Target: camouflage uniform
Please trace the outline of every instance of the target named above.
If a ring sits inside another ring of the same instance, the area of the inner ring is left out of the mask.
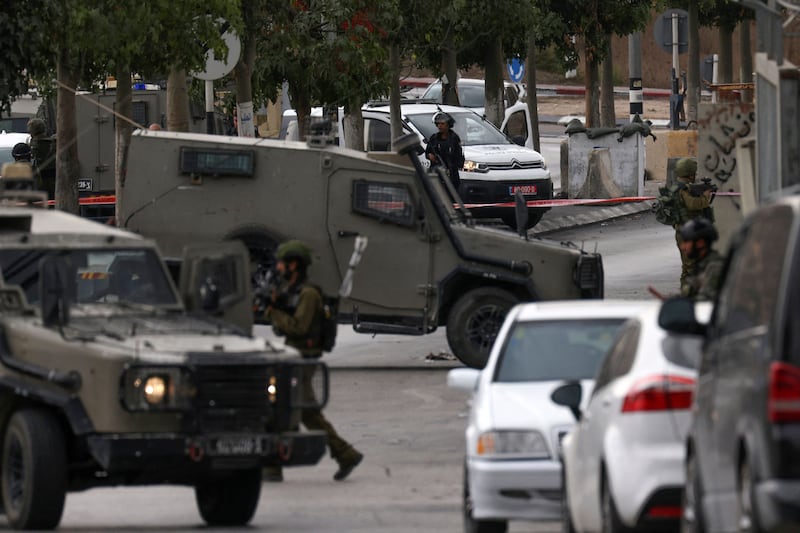
[[[323,302],[321,292],[315,287],[301,282],[293,285],[288,284],[283,286],[275,304],[267,309],[266,316],[272,324],[276,333],[286,337],[286,344],[295,348],[306,358],[318,358],[323,354],[319,344],[323,315]],[[334,476],[334,480],[343,480],[361,461],[364,456],[350,444],[341,438],[319,408],[307,408],[302,410],[301,419],[304,426],[312,430],[323,430],[326,434],[331,456],[339,465],[339,469]],[[316,366],[309,366],[302,374],[302,395],[309,401],[314,398],[312,383]],[[285,242],[276,252],[276,257],[281,261],[286,254]],[[280,470],[271,469],[274,477],[281,477]],[[288,241],[288,244],[302,245],[297,241]],[[305,263],[310,265],[309,253]]]
[[[719,253],[714,250],[710,250],[706,255],[698,260],[694,264],[693,273],[688,278],[685,288],[682,286],[682,295],[697,300],[706,300],[713,301],[716,296],[719,286],[720,277],[724,263],[724,259]]]
[[[688,221],[702,217],[713,220],[711,201],[706,195],[694,196],[689,192],[689,186],[695,182],[697,164],[693,158],[682,158],[676,163],[675,170],[678,186],[675,190],[679,199],[679,219],[674,225],[676,243],[680,252],[682,265],[680,278],[681,292],[685,290],[688,277],[693,273],[693,260],[685,256],[681,249],[680,227]]]
[[[47,136],[47,128],[44,120],[37,118],[32,118],[28,123],[28,132],[31,136],[30,141],[32,156],[32,161],[36,170],[37,188],[47,191],[50,198],[54,198],[55,190],[55,152],[53,149],[53,139]]]

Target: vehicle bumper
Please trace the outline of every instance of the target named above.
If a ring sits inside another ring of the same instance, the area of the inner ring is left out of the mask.
[[[535,180],[522,182],[470,180],[461,178],[460,187],[460,194],[464,202],[468,204],[498,204],[515,202],[515,195],[511,193],[510,186],[536,186],[536,194],[527,193],[523,195],[526,201],[539,200],[550,200],[553,196],[553,185],[550,179]],[[497,218],[514,210],[514,206],[498,207],[488,205],[471,209],[474,216],[481,218]],[[529,210],[546,211],[550,208],[533,208]]]
[[[100,466],[108,472],[155,470],[171,471],[211,469],[227,469],[248,468],[270,465],[284,465],[288,466],[316,464],[325,452],[327,440],[324,432],[318,431],[303,432],[286,432],[278,434],[213,435],[155,434],[132,434],[94,435],[87,438],[88,449]]]
[[[556,520],[560,519],[562,486],[561,479],[561,467],[559,462],[546,460],[528,461],[494,461],[478,460],[469,458],[467,464],[470,492],[473,502],[473,516],[477,519],[491,519]]]
[[[762,530],[771,532],[796,531],[800,530],[800,480],[778,480],[774,479],[758,483],[755,488],[755,506],[757,510],[759,524]]]

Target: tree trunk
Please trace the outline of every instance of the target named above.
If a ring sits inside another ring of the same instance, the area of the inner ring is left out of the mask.
[[[696,123],[698,115],[698,107],[700,96],[700,53],[699,20],[699,10],[697,2],[689,2],[688,17],[688,56],[686,98],[684,103],[686,116],[688,123]]]
[[[55,196],[56,208],[65,211],[75,214],[79,214],[78,189],[79,164],[78,159],[78,141],[76,115],[76,91],[79,75],[72,65],[66,51],[62,50],[58,53],[57,68],[58,89],[56,123],[57,139],[56,143],[57,149]]]
[[[719,47],[720,45],[718,68],[718,83],[730,83],[733,81],[732,66],[732,61],[733,49],[732,40],[733,28],[726,26],[719,26]]]
[[[187,82],[187,78],[185,70],[172,67],[169,73],[167,83],[167,129],[171,131],[189,132],[189,114],[190,116]]]
[[[453,41],[452,30],[448,30],[442,50],[442,69],[445,77],[442,84],[442,100],[444,104],[453,105],[460,105],[457,89],[458,72],[457,63],[457,55]]]
[[[401,116],[401,96],[399,86],[399,78],[401,70],[401,57],[400,48],[397,43],[393,43],[390,47],[390,65],[393,82],[390,91],[390,116],[391,124],[390,128],[391,134],[392,149],[395,150],[394,141],[401,136],[403,132]]]
[[[598,81],[599,75],[599,66],[594,54],[587,50],[585,60],[586,69],[585,86],[585,102],[586,128],[598,127],[600,125],[599,98],[599,85]]]
[[[535,150],[541,152],[538,110],[537,92],[536,85],[536,59],[537,49],[535,37],[532,32],[528,39],[527,82],[527,103],[529,112],[531,119],[531,130],[530,134],[533,142],[533,146]]]
[[[308,89],[297,83],[289,83],[289,94],[292,107],[296,112],[298,139],[302,141],[305,140],[311,111],[311,98]]]
[[[610,34],[607,38],[605,57],[602,63],[601,116],[601,126],[606,127],[616,127],[614,87],[614,76],[611,43],[611,38]]]
[[[132,120],[132,106],[131,71],[129,66],[123,64],[118,67],[116,75],[117,83],[115,102],[116,119],[115,124],[115,171],[116,221],[119,225],[119,214],[124,212],[124,191],[127,168],[127,157],[132,131],[131,118]]]
[[[743,83],[754,83],[753,72],[753,57],[751,51],[750,20],[745,20],[740,24],[739,41],[740,65],[740,81]],[[752,103],[753,99],[753,90],[743,90],[741,94],[741,101],[744,103]]]
[[[491,41],[491,45],[486,49],[485,64],[485,109],[484,113],[488,121],[492,123],[499,128],[501,126],[504,116],[504,95],[503,58],[502,42],[501,37],[497,36]]]
[[[346,139],[346,147],[362,152],[365,150],[364,143],[363,117],[361,108],[362,102],[358,99],[347,101],[344,107],[344,128],[347,133]]]
[[[237,114],[238,127],[237,129],[239,137],[254,137],[256,125],[255,122],[255,115],[253,107],[252,74],[256,57],[256,46],[255,37],[249,33],[246,37],[242,39],[242,54],[234,69],[236,84]]]

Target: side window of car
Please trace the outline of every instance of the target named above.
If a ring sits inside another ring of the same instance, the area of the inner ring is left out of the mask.
[[[641,328],[637,320],[631,319],[620,331],[615,342],[613,343],[600,368],[596,377],[592,396],[619,377],[628,373],[632,367],[634,362]]]
[[[527,141],[528,133],[525,111],[517,111],[509,116],[504,127],[503,131],[509,138],[521,137]]]
[[[365,147],[367,151],[376,151],[385,152],[391,150],[391,136],[390,125],[382,120],[372,119],[365,119],[364,123],[367,134],[367,141]]]
[[[414,210],[411,194],[407,186],[401,183],[392,183],[358,180],[353,183],[353,211],[386,222],[391,222],[404,226],[414,226]]]
[[[723,335],[748,329],[762,325],[770,324],[773,320],[780,291],[783,267],[786,255],[788,237],[791,229],[792,211],[788,206],[778,206],[758,214],[753,219],[741,245],[735,252],[719,299],[715,322],[718,334]]]

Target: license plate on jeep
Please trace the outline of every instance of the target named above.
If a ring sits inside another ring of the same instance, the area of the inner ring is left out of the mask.
[[[537,185],[518,185],[516,186],[509,186],[509,194],[513,195],[519,192],[522,194],[528,194],[533,195],[537,194]]]
[[[209,454],[219,456],[241,456],[260,455],[262,451],[262,446],[261,439],[257,437],[221,437],[210,440],[208,450]]]

